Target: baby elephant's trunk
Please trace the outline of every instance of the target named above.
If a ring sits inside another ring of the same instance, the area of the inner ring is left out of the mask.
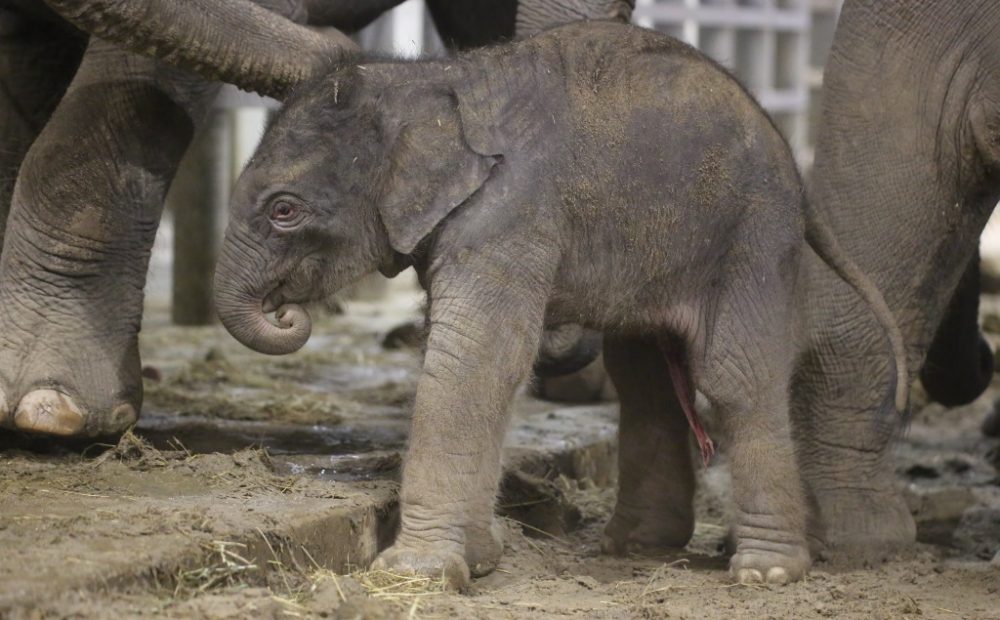
[[[263,309],[264,299],[273,288],[268,288],[260,274],[264,270],[246,264],[246,256],[235,257],[228,242],[219,260],[215,277],[215,301],[218,314],[223,324],[230,333],[244,345],[258,352],[273,355],[288,354],[300,349],[309,338],[311,331],[311,320],[309,314],[300,306],[291,304],[282,306],[276,312],[277,325],[270,322]]]

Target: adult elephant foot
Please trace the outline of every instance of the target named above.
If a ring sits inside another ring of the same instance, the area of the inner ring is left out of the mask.
[[[142,287],[148,252],[135,252],[133,265],[122,265],[114,239],[98,241],[100,213],[94,208],[82,208],[60,230],[26,216],[23,206],[40,204],[27,182],[18,187],[0,271],[0,419],[5,427],[25,432],[62,436],[96,436],[120,433],[135,423],[141,403],[142,389],[137,341],[142,307]],[[145,245],[145,239],[131,237],[127,243]]]
[[[218,89],[95,39],[89,45],[71,85],[25,157],[17,177],[0,265],[0,426],[39,434],[88,437],[121,433],[135,422],[143,399],[138,344],[146,270],[167,187],[195,129]]]
[[[916,525],[904,498],[894,489],[875,490],[841,489],[832,489],[814,493],[814,498],[816,510],[808,528],[809,542],[814,554],[830,559],[855,563],[879,559],[914,544],[916,537]]]
[[[0,419],[5,427],[24,432],[60,436],[96,436],[120,434],[136,422],[142,396],[139,360],[134,332],[128,342],[115,343],[92,332],[93,326],[86,327],[87,337],[79,329],[68,335],[55,324],[46,324],[45,311],[33,316],[34,333],[28,334],[7,316],[0,318]]]
[[[894,447],[906,419],[892,405],[891,387],[877,378],[886,376],[885,357],[879,357],[875,339],[867,339],[864,328],[854,328],[852,339],[828,340],[821,351],[802,356],[792,391],[794,432],[800,469],[808,504],[807,537],[813,555],[849,565],[857,565],[886,556],[916,543],[916,528],[895,473]],[[911,361],[911,368],[920,365]]]
[[[916,525],[908,506],[902,495],[891,484],[880,488],[812,488],[810,494],[811,511],[808,528],[809,545],[813,555],[841,563],[858,564],[882,559],[902,549],[912,546],[916,539]]]
[[[798,417],[802,425],[797,432],[800,465],[809,505],[807,532],[810,548],[815,556],[855,565],[882,558],[916,543],[916,526],[908,506],[899,489],[893,466],[893,447],[901,420],[895,412],[872,411],[860,406],[828,405],[811,410],[814,415]]]
[[[48,138],[48,127],[28,154],[15,194],[0,270],[0,425],[25,432],[61,436],[97,436],[121,433],[136,421],[142,398],[137,336],[139,331],[143,297],[142,288],[154,227],[146,225],[147,230],[103,230],[107,216],[105,209],[89,205],[77,205],[58,227],[42,218],[50,207],[67,205],[61,199],[46,200],[76,173]],[[45,181],[36,182],[33,176],[41,161],[53,164]],[[59,120],[54,118],[49,127],[58,128]]]
[[[817,459],[803,459],[803,475],[807,490],[809,509],[807,536],[810,550],[814,556],[850,565],[856,565],[879,560],[914,544],[916,540],[916,526],[906,501],[900,492],[890,462],[891,452],[887,439],[880,452],[859,452],[843,447],[824,446],[841,454],[837,460]],[[833,463],[824,468],[820,463]]]
[[[622,506],[620,502],[605,528],[601,543],[601,552],[611,555],[623,555],[632,554],[650,556],[659,556],[685,547],[693,536],[694,520],[693,508],[688,504],[679,506],[674,509],[629,509]]]

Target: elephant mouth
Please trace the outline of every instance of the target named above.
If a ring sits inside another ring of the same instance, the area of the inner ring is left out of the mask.
[[[290,304],[297,305],[302,305],[315,301],[312,296],[300,291],[296,291],[289,287],[287,283],[280,283],[262,299],[262,311],[266,314],[270,314],[278,310],[281,306]]]
[[[283,305],[290,304],[299,305],[311,303],[323,298],[322,294],[317,295],[319,281],[318,273],[321,268],[320,259],[316,254],[308,254],[290,268],[287,276],[278,281],[272,290],[262,298],[262,311],[267,314],[274,312]]]
[[[264,298],[262,302],[262,310],[266,315],[274,312],[285,303],[284,297],[279,288],[276,288],[267,295]]]

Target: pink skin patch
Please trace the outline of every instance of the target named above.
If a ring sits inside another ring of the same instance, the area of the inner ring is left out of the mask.
[[[701,423],[694,405],[694,392],[683,353],[676,347],[665,341],[661,341],[660,348],[666,358],[671,380],[683,411],[699,445],[703,463],[707,467],[715,453],[715,445]]]

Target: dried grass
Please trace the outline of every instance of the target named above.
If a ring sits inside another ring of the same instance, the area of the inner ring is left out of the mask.
[[[241,543],[225,541],[213,541],[209,547],[211,552],[208,557],[210,563],[204,566],[179,571],[175,580],[174,596],[190,595],[228,586],[245,585],[249,574],[258,573],[260,569],[258,565],[244,557],[241,553],[246,553],[247,546]]]

